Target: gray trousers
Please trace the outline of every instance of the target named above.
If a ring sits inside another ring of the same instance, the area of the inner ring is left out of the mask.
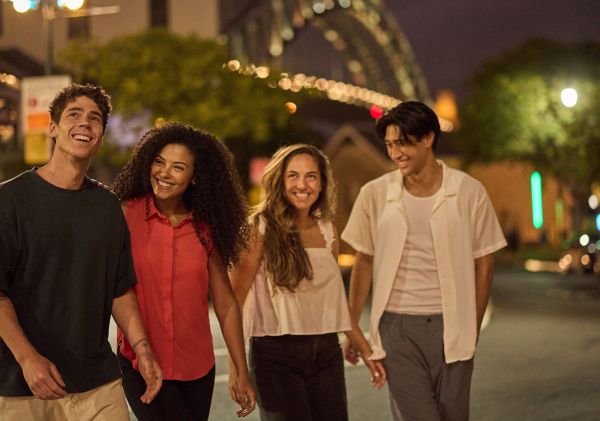
[[[387,355],[383,362],[387,372],[393,417],[397,421],[465,421],[469,419],[469,404],[470,388],[473,366],[473,359],[446,364],[444,356],[443,335],[443,321],[441,315],[423,316],[406,315],[385,312],[381,319],[379,326],[383,347]]]

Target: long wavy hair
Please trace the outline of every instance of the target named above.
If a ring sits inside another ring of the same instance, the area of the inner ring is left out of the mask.
[[[199,238],[206,246],[206,241],[201,233],[200,225],[203,221],[209,227],[213,243],[219,253],[225,268],[238,262],[241,251],[245,249],[249,236],[249,228],[247,220],[248,209],[239,177],[234,165],[233,157],[228,148],[211,134],[198,130],[191,126],[178,123],[168,123],[160,127],[146,132],[136,145],[127,163],[110,187],[121,201],[125,201],[148,195],[153,192],[150,182],[150,171],[152,163],[163,148],[170,144],[178,144],[186,146],[194,155],[193,181],[183,195],[185,207],[192,212],[192,221]]]
[[[335,189],[328,158],[316,147],[305,144],[296,144],[281,148],[275,153],[266,168],[262,181],[264,192],[264,199],[253,210],[251,217],[252,224],[257,227],[261,218],[265,223],[263,254],[264,264],[267,274],[275,286],[285,288],[290,291],[294,291],[302,279],[313,279],[313,271],[306,252],[302,244],[296,224],[296,210],[286,198],[284,184],[284,175],[290,160],[296,155],[305,154],[311,156],[316,162],[319,170],[321,181],[321,190],[317,199],[310,209],[309,214],[313,219],[332,220],[335,209]]]

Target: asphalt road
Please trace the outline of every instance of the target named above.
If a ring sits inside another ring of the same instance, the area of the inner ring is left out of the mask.
[[[493,309],[490,321],[481,335],[476,356],[471,398],[471,420],[480,421],[533,420],[600,420],[600,279],[589,276],[574,275],[566,277],[551,273],[531,273],[513,270],[498,270],[492,294]],[[350,417],[352,421],[390,420],[387,389],[377,390],[370,387],[366,367],[346,366],[346,378]],[[213,332],[217,358],[217,376],[210,421],[237,419],[234,413],[236,408],[227,393],[226,354],[218,325],[213,315]],[[248,416],[246,420],[259,420],[258,413]],[[365,316],[361,322],[365,329],[367,321]]]

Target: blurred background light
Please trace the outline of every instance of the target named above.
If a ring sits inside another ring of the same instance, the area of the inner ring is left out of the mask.
[[[29,0],[12,0],[14,10],[20,13],[24,13],[31,9],[35,8],[35,2],[33,2]]]
[[[373,119],[378,120],[383,115],[383,111],[382,108],[376,105],[372,105],[370,108],[370,114]]]
[[[566,88],[561,91],[561,101],[563,105],[570,108],[575,106],[577,102],[578,98],[578,95],[576,90],[572,88]]]
[[[530,177],[531,193],[532,215],[532,221],[533,225],[536,229],[540,229],[543,225],[544,221],[543,211],[542,190],[542,179],[541,175],[538,171],[534,171]]]
[[[580,236],[579,241],[580,245],[585,247],[586,246],[588,245],[590,241],[590,237],[586,234],[584,234]]]
[[[354,263],[355,257],[354,255],[350,254],[339,254],[338,259],[338,264],[343,267],[352,267]]]
[[[75,10],[80,9],[83,5],[85,0],[64,0],[63,2],[65,7],[70,10]]]
[[[290,114],[294,114],[297,110],[297,105],[293,102],[286,102],[285,104],[285,108],[288,113]]]

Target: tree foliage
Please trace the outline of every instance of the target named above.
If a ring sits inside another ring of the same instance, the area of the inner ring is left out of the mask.
[[[212,40],[200,39],[194,36],[182,36],[160,29],[153,29],[147,31],[115,38],[105,43],[78,40],[72,43],[61,53],[61,65],[77,81],[94,81],[102,85],[113,96],[113,106],[116,113],[131,116],[141,112],[149,113],[151,122],[158,118],[188,123],[211,132],[224,139],[242,141],[246,143],[265,143],[287,126],[289,117],[283,104],[290,99],[290,93],[268,87],[267,81],[232,73],[222,67],[228,59],[226,48]],[[299,95],[295,93],[293,101],[299,102]]]
[[[546,40],[538,39],[528,42],[497,59],[487,62],[473,77],[470,84],[470,92],[462,110],[463,126],[457,140],[467,164],[479,161],[486,162],[507,159],[528,161],[545,173],[554,176],[573,196],[576,202],[575,219],[579,221],[593,183],[600,180],[600,44],[590,42],[568,45]],[[569,108],[562,105],[560,95],[562,90],[568,87],[574,88],[578,93],[578,101],[575,107]]]

